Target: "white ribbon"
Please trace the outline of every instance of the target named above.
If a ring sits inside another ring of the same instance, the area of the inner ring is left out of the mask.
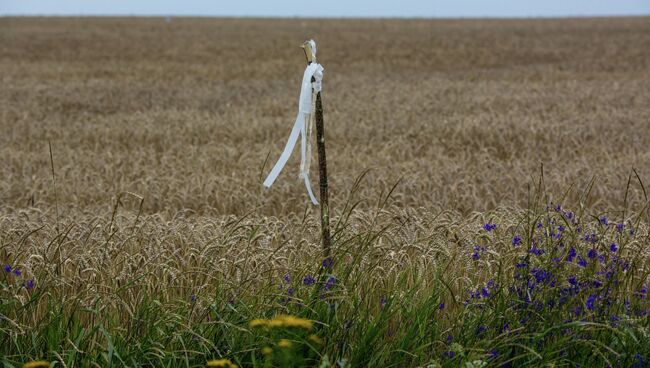
[[[312,191],[309,179],[309,165],[311,158],[310,152],[309,135],[311,128],[311,124],[308,124],[313,116],[315,105],[313,102],[313,96],[321,91],[322,86],[323,68],[320,64],[314,63],[310,63],[305,70],[302,81],[301,90],[299,100],[299,110],[293,127],[283,152],[273,168],[263,183],[265,187],[270,188],[284,167],[291,155],[300,134],[301,136],[301,167],[300,176],[303,180],[310,198],[313,204],[317,206],[318,202]],[[315,80],[314,84],[311,81],[313,76]]]

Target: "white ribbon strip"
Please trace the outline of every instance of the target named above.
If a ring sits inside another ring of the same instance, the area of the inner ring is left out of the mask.
[[[291,155],[300,134],[301,136],[301,170],[300,175],[303,179],[308,193],[311,200],[314,205],[319,204],[312,191],[309,179],[309,163],[311,159],[309,146],[308,135],[312,127],[307,125],[313,115],[315,105],[312,101],[313,94],[320,92],[322,87],[323,68],[320,64],[312,63],[306,68],[303,76],[299,101],[299,110],[293,127],[288,140],[280,157],[263,183],[265,187],[270,188],[284,167]],[[314,84],[311,81],[313,76],[315,80]]]

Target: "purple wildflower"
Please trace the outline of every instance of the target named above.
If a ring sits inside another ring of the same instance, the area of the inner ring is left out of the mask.
[[[598,256],[597,251],[593,248],[589,250],[588,255],[589,258],[592,259]]]
[[[571,285],[576,286],[578,285],[578,282],[576,277],[574,276],[570,276],[569,278],[568,276],[568,281]]]
[[[519,246],[521,244],[522,240],[521,236],[519,235],[515,235],[512,240],[512,245],[515,246]]]
[[[574,247],[572,247],[571,249],[570,247],[569,253],[567,258],[567,262],[568,262],[572,263],[577,254],[577,253]]]
[[[601,216],[599,220],[600,224],[605,225],[603,226],[608,226],[609,224],[607,216]]]
[[[444,310],[445,306],[445,303],[443,302],[439,304],[438,309],[440,310]]]
[[[294,292],[294,289],[291,287],[290,286],[287,290],[287,295],[289,296],[293,296]]]
[[[303,284],[307,286],[310,286],[314,284],[315,282],[315,278],[310,275],[308,275],[303,278]]]
[[[448,351],[444,353],[443,352],[443,356],[444,356],[449,359],[452,359],[454,356],[455,355],[453,351]]]
[[[587,262],[583,257],[579,256],[578,255],[578,261],[577,263],[580,267],[584,267],[583,268],[587,266]]]
[[[492,349],[492,350],[488,352],[487,356],[488,360],[490,360],[495,359],[499,355],[497,350],[496,349]]]
[[[487,289],[486,288],[482,288],[481,291],[481,296],[484,298],[489,298],[490,296],[490,295]]]
[[[4,272],[9,273],[12,271],[12,267],[9,265],[5,265],[3,268]]]
[[[482,228],[486,231],[490,232],[491,231],[496,229],[497,225],[495,224],[486,223]]]
[[[26,289],[30,290],[34,288],[34,280],[32,279],[28,280],[27,279],[24,283],[23,281],[23,285]]]
[[[330,276],[327,280],[324,286],[325,289],[327,290],[331,290],[334,285],[336,281],[336,279],[334,276]]]
[[[635,362],[632,368],[639,368],[648,367],[649,364],[645,360],[641,354],[637,353],[635,356]]]
[[[579,317],[582,313],[583,309],[582,306],[576,306],[574,309],[574,313],[576,317]]]
[[[591,294],[588,298],[586,302],[586,306],[588,310],[593,311],[595,306],[595,303],[597,299],[597,297],[595,294]]]
[[[610,251],[614,253],[615,252],[618,250],[618,247],[616,243],[612,243],[610,246]]]
[[[285,274],[283,278],[283,281],[286,283],[290,283],[291,281],[290,275],[289,274]]]
[[[17,276],[21,276],[22,273],[21,270],[16,268],[17,269],[14,269],[13,273]]]
[[[324,268],[328,269],[333,267],[334,263],[332,257],[327,257],[327,258],[323,260],[322,264],[323,268]]]
[[[622,223],[620,223],[616,225],[616,228],[617,232],[620,232],[618,233],[622,232],[623,228],[624,228],[624,224]]]

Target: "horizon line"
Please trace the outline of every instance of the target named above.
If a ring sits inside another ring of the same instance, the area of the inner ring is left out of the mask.
[[[183,15],[158,13],[152,14],[123,14],[119,13],[113,14],[86,13],[74,14],[49,14],[45,13],[41,14],[17,13],[0,14],[0,17],[5,18],[13,17],[18,18],[64,18],[68,17],[73,18],[178,18],[200,18],[233,19],[305,19],[318,20],[316,19],[333,20],[418,20],[453,20],[492,19],[496,20],[503,19],[507,20],[544,19],[576,19],[599,18],[639,18],[650,17],[650,12],[645,14],[639,14],[633,13],[627,14],[623,13],[619,14],[588,14],[582,15],[578,14],[560,15],[509,15],[455,16],[361,16],[356,15],[348,16],[306,16],[302,15],[298,16],[260,15],[215,15],[181,14]]]

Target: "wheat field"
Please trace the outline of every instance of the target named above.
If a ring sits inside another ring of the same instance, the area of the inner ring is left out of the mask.
[[[358,174],[371,169],[361,188],[361,196],[375,199],[401,178],[393,198],[402,208],[454,209],[466,213],[526,203],[528,185],[544,163],[545,175],[554,192],[562,193],[571,186],[583,187],[596,176],[593,200],[601,209],[617,208],[622,202],[627,178],[633,168],[648,178],[650,134],[646,126],[650,118],[650,23],[647,18],[556,20],[393,20],[287,20],[163,19],[5,19],[0,20],[0,79],[2,206],[15,209],[30,208],[49,210],[55,202],[47,141],[52,142],[59,206],[67,212],[110,212],[118,192],[129,191],[145,197],[144,212],[172,215],[180,211],[210,215],[244,214],[253,209],[269,216],[303,212],[307,201],[297,173],[297,156],[272,190],[264,191],[260,184],[285,142],[293,122],[304,61],[299,45],[307,38],[316,37],[325,71],[323,92],[333,208],[340,207]]]
[[[11,367],[37,358],[68,367],[103,366],[204,366],[209,359],[227,359],[242,367],[299,366],[466,366],[530,366],[583,364],[644,367],[650,356],[648,199],[645,186],[650,168],[650,18],[613,18],[494,20],[370,20],[159,18],[0,18],[0,265],[0,362]],[[295,153],[272,188],[264,189],[261,183],[279,155],[292,127],[305,60],[300,45],[312,36],[318,43],[319,62],[324,66],[323,99],[334,240],[334,269],[321,266],[318,208],[311,205],[298,175],[299,153]],[[296,332],[281,344],[275,331],[257,334],[248,321],[291,313],[315,322],[322,347]],[[526,299],[521,293],[522,267],[536,280]],[[608,285],[599,292],[589,288],[597,282]]]

